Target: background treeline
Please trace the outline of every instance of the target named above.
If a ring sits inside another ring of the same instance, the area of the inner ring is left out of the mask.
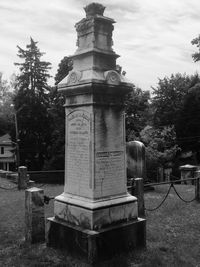
[[[18,142],[20,150],[20,164],[27,166],[29,170],[59,170],[64,169],[65,118],[63,104],[64,106],[64,97],[61,93],[57,92],[56,87],[48,85],[48,80],[50,77],[49,71],[52,63],[41,60],[44,53],[40,51],[37,43],[31,38],[29,43],[24,50],[18,46],[18,55],[20,63],[15,63],[19,68],[19,73],[17,76],[13,75],[9,82],[5,81],[0,72],[0,135],[10,133],[14,142]],[[160,166],[176,165],[180,160],[180,155],[187,152],[191,154],[191,163],[196,164],[200,164],[200,76],[196,73],[191,75],[176,73],[158,80],[157,86],[151,88],[151,93],[133,85],[132,92],[127,96],[125,104],[126,120],[126,141],[137,140],[141,141],[145,144],[147,153],[147,168],[151,169],[155,169]],[[72,63],[68,57],[64,57],[59,64],[57,72],[55,76],[55,85],[59,83],[68,73],[72,68]],[[195,45],[199,48],[200,40],[200,36],[191,41]],[[192,55],[195,62],[200,60],[200,53],[198,52]],[[18,135],[16,138],[16,133],[14,116],[16,114],[18,130]]]

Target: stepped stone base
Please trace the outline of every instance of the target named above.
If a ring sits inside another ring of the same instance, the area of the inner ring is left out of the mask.
[[[129,251],[135,248],[144,247],[146,246],[146,220],[141,218],[136,219],[125,223],[121,223],[101,229],[96,231],[92,230],[87,230],[79,226],[73,226],[64,221],[53,218],[47,218],[47,246],[58,248],[66,249],[71,255],[85,258],[87,262],[91,263],[98,262],[110,258],[118,253]]]

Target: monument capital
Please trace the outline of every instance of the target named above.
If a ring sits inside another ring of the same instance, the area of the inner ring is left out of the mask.
[[[85,7],[86,16],[74,25],[77,33],[77,48],[74,54],[70,57],[73,62],[73,69],[58,85],[58,90],[63,92],[68,96],[72,94],[80,93],[80,87],[86,94],[86,87],[91,83],[93,87],[92,91],[95,93],[95,87],[98,83],[101,87],[104,85],[106,93],[116,94],[117,87],[119,87],[120,94],[122,95],[132,90],[132,85],[130,81],[128,81],[124,75],[117,71],[116,59],[120,56],[113,51],[113,40],[112,36],[114,28],[114,20],[103,15],[105,8],[102,4],[96,3],[91,3]],[[112,92],[108,90],[108,85],[113,88]],[[99,93],[104,91],[98,90]]]

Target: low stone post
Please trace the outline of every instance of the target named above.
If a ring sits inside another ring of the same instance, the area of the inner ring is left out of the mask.
[[[33,187],[32,188],[25,190],[25,241],[29,243],[43,242],[45,239],[45,226],[44,205],[44,190],[39,188]]]
[[[195,182],[195,195],[196,201],[200,202],[200,171],[195,171],[195,176],[197,179]]]
[[[27,167],[23,166],[20,166],[18,169],[18,188],[19,190],[23,189],[27,189],[28,180],[27,175]]]
[[[183,180],[189,178],[194,178],[194,174],[197,169],[197,166],[187,164],[187,165],[180,166],[179,168],[181,172],[181,180]],[[190,181],[182,181],[184,182],[180,182],[183,184],[194,184]]]
[[[134,185],[135,183],[134,190],[134,196],[136,196],[138,200],[138,217],[143,217],[145,216],[144,203],[144,191],[143,178],[138,178],[134,179]]]

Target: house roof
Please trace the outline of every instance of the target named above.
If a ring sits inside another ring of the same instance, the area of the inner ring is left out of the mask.
[[[6,134],[0,137],[0,145],[3,146],[8,146],[9,144],[9,146],[13,144],[11,138],[12,137],[8,134]]]

